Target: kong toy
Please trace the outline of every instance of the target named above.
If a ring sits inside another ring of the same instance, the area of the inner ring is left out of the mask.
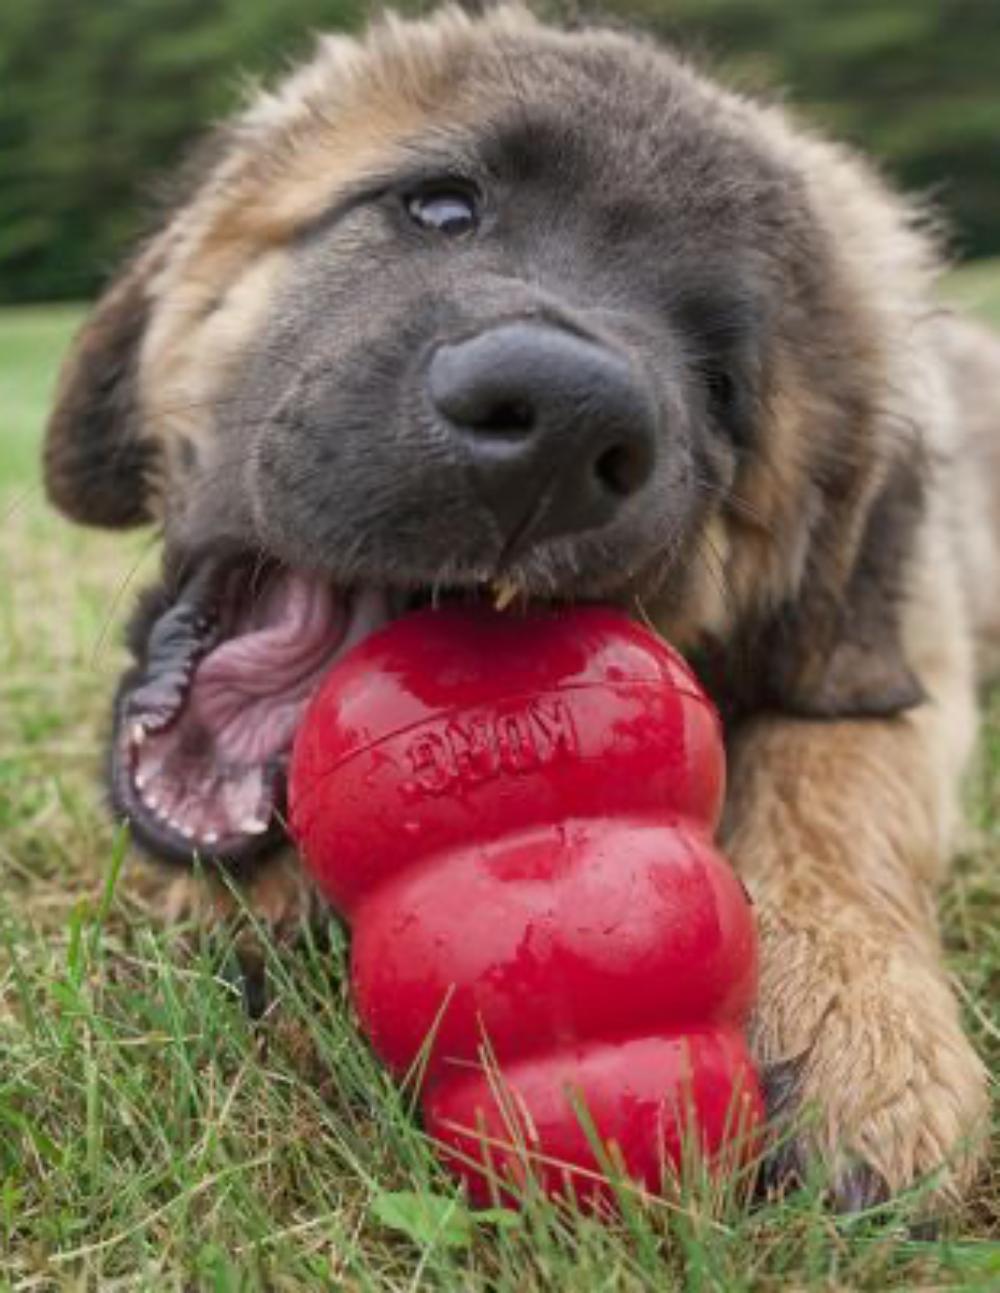
[[[530,1172],[549,1194],[571,1189],[589,1204],[609,1197],[608,1168],[655,1191],[690,1152],[730,1166],[752,1150],[763,1106],[742,1033],[756,987],[756,934],[744,888],[713,847],[724,787],[724,759],[718,717],[683,660],[655,636],[617,612],[595,607],[518,616],[480,608],[451,607],[409,614],[368,638],[332,668],[298,732],[290,775],[290,825],[321,890],[352,927],[352,987],[358,1014],[376,1052],[397,1077],[421,1070],[424,1123],[477,1202],[510,1201]]]

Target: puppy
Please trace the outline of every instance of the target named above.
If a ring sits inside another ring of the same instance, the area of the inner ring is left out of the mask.
[[[143,599],[130,634],[135,663],[116,699],[110,758],[112,802],[150,854],[186,868],[195,854],[240,877],[261,913],[276,924],[300,918],[309,898],[281,831],[284,770],[295,725],[319,677],[338,655],[381,623],[439,595],[490,596],[499,585],[526,602],[608,601],[629,609],[691,655],[724,713],[731,771],[724,844],[755,899],[764,952],[756,1047],[780,1114],[808,1113],[773,1167],[786,1180],[823,1165],[837,1206],[856,1208],[935,1171],[939,1199],[957,1198],[973,1173],[985,1108],[984,1070],[963,1035],[940,949],[933,904],[956,822],[958,779],[974,738],[975,684],[998,633],[1000,344],[933,305],[936,252],[914,213],[851,154],[795,127],[782,110],[726,92],[653,43],[605,31],[559,32],[510,7],[475,20],[449,8],[422,22],[382,21],[360,40],[326,36],[313,59],[214,138],[189,192],[98,303],[66,362],[48,434],[44,465],[51,500],[74,520],[105,527],[157,523],[164,536],[163,584]]]

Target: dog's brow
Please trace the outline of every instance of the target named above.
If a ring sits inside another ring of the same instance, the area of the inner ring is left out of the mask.
[[[482,174],[483,166],[468,136],[451,131],[439,130],[416,140],[405,140],[395,146],[395,156],[382,165],[369,168],[362,174],[340,185],[330,204],[318,217],[302,228],[300,236],[307,237],[330,228],[358,207],[375,200],[391,190],[402,191],[425,182],[446,178],[476,180]]]

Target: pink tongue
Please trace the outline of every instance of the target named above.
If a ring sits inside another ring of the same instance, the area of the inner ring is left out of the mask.
[[[211,733],[216,751],[224,761],[260,765],[290,746],[302,709],[326,668],[341,654],[388,619],[384,595],[373,591],[360,592],[349,609],[337,599],[326,581],[291,572],[275,582],[249,611],[247,628],[209,653],[197,668],[187,703],[185,721],[193,721]]]
[[[253,595],[246,594],[231,636],[199,663],[181,713],[168,728],[148,732],[133,745],[133,786],[149,811],[199,851],[239,836],[256,836],[267,830],[274,810],[274,768],[288,755],[296,727],[309,697],[335,659],[390,619],[385,593],[359,592],[347,604],[337,599],[325,581],[287,572]]]

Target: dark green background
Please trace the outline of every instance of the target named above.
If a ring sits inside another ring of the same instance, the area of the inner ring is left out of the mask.
[[[362,0],[0,0],[0,302],[85,296],[94,290],[147,217],[154,177],[170,168],[202,126],[237,104],[248,76],[272,75],[309,49],[309,29],[357,27],[371,7]],[[932,196],[951,223],[955,253],[966,256],[1000,253],[1000,0],[611,0],[602,13],[651,28],[680,43],[743,88],[786,91],[803,115],[874,153],[892,176],[914,191]]]

